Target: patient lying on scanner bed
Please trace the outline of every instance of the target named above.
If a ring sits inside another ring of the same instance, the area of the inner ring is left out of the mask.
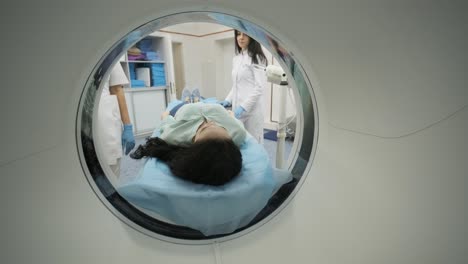
[[[220,104],[207,104],[200,102],[196,103],[183,105],[173,117],[168,110],[162,114],[162,123],[159,130],[159,136],[147,139],[146,144],[140,146],[130,156],[135,159],[139,159],[143,157],[154,157],[166,163],[174,175],[191,182],[216,186],[222,185],[229,181],[239,174],[242,166],[242,157],[239,147],[244,143],[247,133],[242,123],[234,117],[233,113],[224,109]]]
[[[188,227],[199,231],[206,236],[230,233],[249,226],[271,212],[270,203],[272,196],[286,183],[292,179],[292,175],[287,171],[273,168],[267,152],[253,137],[246,132],[241,122],[233,117],[231,112],[225,109],[214,100],[202,100],[202,102],[185,104],[173,116],[168,113],[183,101],[172,101],[162,115],[163,121],[148,140],[130,155],[134,158],[147,157],[144,166],[136,178],[119,186],[118,193],[129,202],[159,219],[172,224]],[[216,146],[213,150],[207,148],[212,144]]]

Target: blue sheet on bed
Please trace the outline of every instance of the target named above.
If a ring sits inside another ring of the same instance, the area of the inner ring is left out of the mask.
[[[222,186],[212,186],[192,183],[173,176],[166,164],[154,158],[148,158],[138,177],[131,181],[124,184],[118,188],[118,192],[131,203],[156,213],[175,224],[189,227],[200,231],[205,235],[212,235],[230,233],[248,224],[267,203],[270,197],[285,183],[291,180],[291,176],[289,172],[272,168],[268,154],[262,145],[257,143],[250,135],[240,149],[243,157],[243,166],[240,174],[230,182]],[[157,130],[153,135],[157,135]]]

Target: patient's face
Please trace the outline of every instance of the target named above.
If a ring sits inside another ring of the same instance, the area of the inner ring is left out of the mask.
[[[225,128],[219,126],[212,122],[204,122],[198,129],[193,139],[194,143],[195,142],[208,139],[231,139],[230,135],[228,133]]]

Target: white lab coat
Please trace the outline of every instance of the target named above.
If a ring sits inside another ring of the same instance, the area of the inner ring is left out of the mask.
[[[128,80],[121,65],[117,62],[103,88],[99,105],[97,126],[98,132],[98,138],[105,161],[110,165],[116,165],[122,156],[122,146],[121,142],[122,128],[122,122],[118,103],[116,95],[110,95],[109,86],[122,85],[128,84]]]
[[[266,75],[264,70],[253,65],[252,60],[246,51],[244,51],[233,58],[232,78],[233,82],[232,88],[225,100],[226,100],[231,102],[233,111],[239,106],[243,107],[246,110],[243,114],[240,119],[243,123],[246,129],[259,143],[263,143],[264,104],[264,92],[266,85]]]

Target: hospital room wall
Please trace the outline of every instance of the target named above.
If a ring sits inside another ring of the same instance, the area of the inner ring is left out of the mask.
[[[216,67],[215,63],[217,54],[213,52],[215,46],[213,39],[221,38],[225,38],[233,34],[230,32],[217,34],[216,36],[199,37],[186,34],[171,34],[172,41],[182,44],[183,68],[185,80],[185,84],[175,84],[179,88],[189,87],[190,89],[199,88],[202,95],[206,97],[219,97],[216,93]],[[172,26],[171,30],[183,31],[179,30],[177,26]]]
[[[172,38],[172,42],[180,43],[182,51],[181,50],[184,66],[183,64],[183,68],[185,83],[176,83],[177,89],[180,90],[187,87],[192,89],[196,87],[200,89],[203,96],[205,93],[205,87],[202,86],[202,81],[201,68],[203,64],[204,59],[203,58],[209,55],[206,51],[205,53],[201,42],[195,37],[188,36],[175,34],[171,34]],[[191,38],[195,38],[192,41]]]

